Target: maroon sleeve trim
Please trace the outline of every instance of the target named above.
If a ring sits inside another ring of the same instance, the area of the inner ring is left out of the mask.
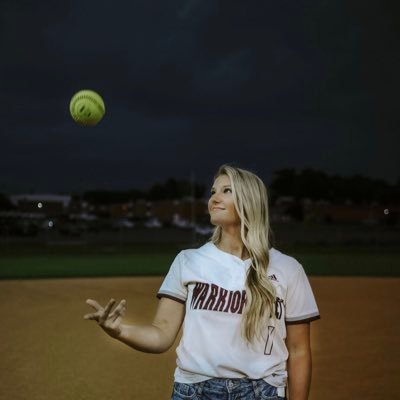
[[[320,315],[316,315],[318,316],[315,316],[305,319],[293,321],[285,321],[286,325],[293,325],[297,324],[308,323],[317,320],[321,318]]]
[[[157,295],[157,298],[161,299],[163,297],[168,298],[172,300],[176,301],[182,304],[184,304],[187,302],[183,300],[173,296],[167,294],[159,293]]]

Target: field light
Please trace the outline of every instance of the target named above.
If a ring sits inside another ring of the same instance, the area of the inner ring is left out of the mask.
[[[40,201],[37,206],[38,206],[39,210],[40,209],[44,206],[43,205]]]

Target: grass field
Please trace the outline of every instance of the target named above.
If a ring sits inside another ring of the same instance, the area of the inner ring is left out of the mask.
[[[105,245],[75,246],[25,246],[17,245],[0,247],[0,279],[43,278],[118,276],[162,276],[166,274],[174,258],[181,248],[177,245],[159,244],[145,245],[109,246]],[[352,246],[324,246],[309,245],[281,248],[280,250],[294,257],[302,263],[308,275],[325,276],[400,276],[400,249],[394,246],[378,247]]]

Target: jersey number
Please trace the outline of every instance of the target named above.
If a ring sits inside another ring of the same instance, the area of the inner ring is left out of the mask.
[[[272,350],[273,346],[273,342],[275,330],[275,327],[271,326],[268,326],[268,335],[265,347],[264,354],[267,355],[271,355]]]

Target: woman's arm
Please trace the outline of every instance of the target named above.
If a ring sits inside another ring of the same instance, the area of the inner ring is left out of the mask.
[[[311,381],[312,364],[310,340],[310,323],[301,323],[299,324],[287,325],[287,333],[286,344],[289,352],[288,363],[288,384],[289,400],[307,400],[308,398]]]
[[[185,305],[173,300],[166,298],[161,298],[154,318],[152,324],[144,326],[122,324],[122,319],[125,313],[125,300],[122,300],[116,308],[110,312],[116,301],[112,298],[105,308],[95,301],[90,299],[85,302],[90,305],[97,311],[94,313],[85,315],[84,318],[90,320],[95,320],[99,325],[107,334],[116,339],[139,351],[153,353],[161,353],[167,351],[173,344],[181,326],[184,318]]]

